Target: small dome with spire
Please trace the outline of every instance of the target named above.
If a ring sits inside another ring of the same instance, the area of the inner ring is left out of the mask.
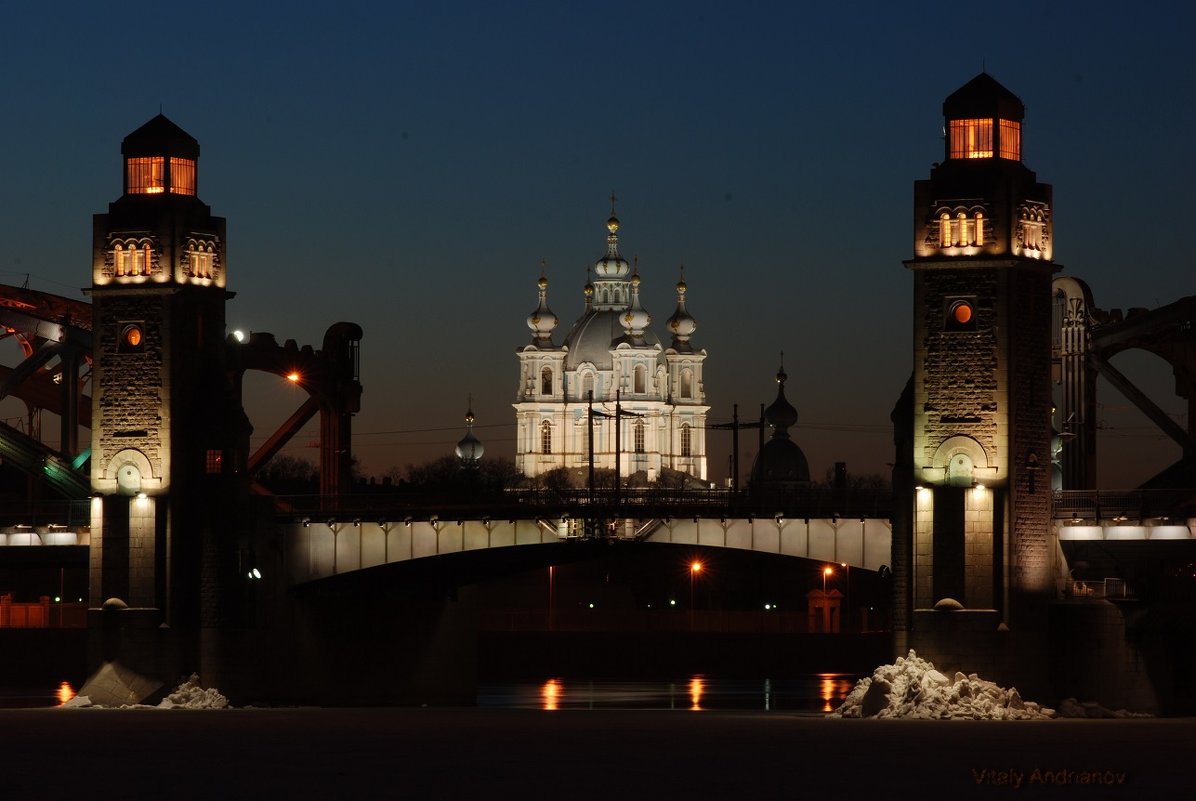
[[[538,282],[539,302],[538,307],[527,317],[527,324],[533,333],[533,343],[542,346],[551,346],[551,336],[553,331],[559,323],[559,318],[548,308],[547,299],[548,280],[544,271],[546,264],[542,262],[541,274]]]
[[[465,467],[476,467],[480,461],[484,452],[484,448],[482,444],[473,433],[474,417],[472,410],[471,398],[465,419],[466,427],[466,434],[458,443],[455,449],[456,456],[461,459]]]
[[[615,213],[616,196],[612,193],[611,198],[611,214],[606,224],[608,230],[606,255],[598,259],[594,266],[594,271],[599,279],[619,279],[626,278],[630,271],[630,264],[619,254],[617,233],[620,227],[620,223]]]
[[[774,431],[758,455],[752,471],[752,483],[762,489],[781,486],[804,486],[810,483],[808,462],[800,447],[790,439],[788,429],[797,423],[798,413],[785,397],[784,388],[787,376],[784,370],[782,353],[782,364],[776,376],[778,387],[777,399],[764,411],[765,421]]]
[[[628,308],[621,318],[623,328],[631,342],[635,344],[643,343],[645,331],[651,323],[651,316],[642,306],[640,302],[639,286],[641,281],[637,264],[635,273],[630,280],[631,294],[631,301]]]
[[[687,312],[685,297],[687,290],[687,286],[684,280],[684,267],[681,266],[681,277],[676,286],[677,296],[677,307],[673,315],[666,322],[666,326],[673,333],[672,348],[680,352],[693,352],[689,340],[697,327],[695,319]]]

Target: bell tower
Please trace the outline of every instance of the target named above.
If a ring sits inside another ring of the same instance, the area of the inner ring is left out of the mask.
[[[903,458],[912,472],[911,547],[906,551],[909,603],[914,611],[912,645],[934,634],[935,614],[919,616],[917,610],[945,609],[988,610],[980,627],[1046,626],[1034,611],[1052,589],[1050,532],[1051,356],[1051,277],[1054,272],[1051,188],[1022,163],[1023,103],[993,78],[983,72],[948,97],[944,102],[945,160],[932,168],[929,179],[914,182],[914,257],[904,263],[914,277],[914,365],[910,400],[913,429]]]
[[[91,608],[119,615],[124,629],[199,631],[202,602],[215,584],[204,575],[220,573],[203,565],[221,547],[212,539],[236,528],[235,492],[229,491],[238,473],[237,421],[225,365],[225,302],[233,295],[226,290],[225,222],[197,197],[199,143],[163,115],[158,115],[122,140],[123,194],[102,214],[94,215],[91,288],[94,340],[91,482],[92,489]],[[146,659],[165,659],[160,643],[145,642],[120,658],[141,663],[134,672],[167,674],[181,666],[144,663]],[[184,664],[191,649],[180,641],[173,643]]]

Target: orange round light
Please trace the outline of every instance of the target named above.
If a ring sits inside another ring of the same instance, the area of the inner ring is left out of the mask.
[[[129,346],[136,347],[140,345],[142,341],[142,331],[137,327],[133,326],[128,329],[125,334],[125,341]]]
[[[963,325],[968,323],[972,318],[973,311],[971,305],[965,302],[959,302],[952,308],[952,314],[956,323]]]

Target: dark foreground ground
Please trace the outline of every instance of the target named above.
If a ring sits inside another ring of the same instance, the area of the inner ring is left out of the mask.
[[[1176,799],[1196,797],[1196,719],[1013,722],[859,721],[763,712],[458,709],[299,709],[201,711],[50,709],[1,711],[0,794],[1,799],[457,799],[604,799],[872,799],[1003,798]]]

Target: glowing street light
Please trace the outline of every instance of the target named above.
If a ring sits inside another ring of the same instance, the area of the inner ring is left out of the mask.
[[[826,565],[823,569],[823,590],[825,595],[827,589],[827,578],[833,574],[833,569],[830,565]]]
[[[694,583],[696,575],[702,571],[704,565],[699,561],[695,560],[690,565],[690,586],[691,592],[690,615],[690,630],[694,631]]]
[[[300,373],[296,371],[292,371],[286,375],[287,380],[293,383],[298,383],[301,377]]]

